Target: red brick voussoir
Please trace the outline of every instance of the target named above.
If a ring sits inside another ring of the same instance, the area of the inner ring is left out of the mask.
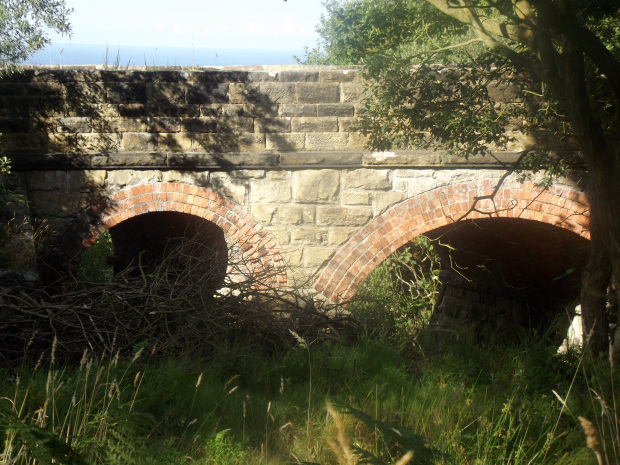
[[[418,236],[442,226],[456,222],[469,211],[475,198],[492,194],[494,185],[490,181],[478,183],[470,182],[437,188],[415,197],[409,198],[393,206],[364,226],[338,250],[321,273],[315,284],[315,289],[334,302],[342,303],[350,300],[367,276],[392,253]],[[513,181],[506,182],[493,198],[480,201],[475,210],[466,215],[466,219],[473,219],[493,217],[518,218],[537,221],[564,228],[589,240],[589,203],[586,195],[575,188],[559,185],[544,189],[531,182],[520,183]]]
[[[82,250],[89,247],[106,230],[132,217],[151,212],[177,212],[189,214],[205,219],[217,225],[230,235],[236,243],[242,247],[253,266],[256,275],[265,277],[264,285],[271,287],[280,287],[286,285],[287,277],[283,260],[272,238],[258,221],[242,207],[209,189],[181,183],[162,182],[129,187],[109,196],[101,202],[90,207],[83,216],[89,219],[81,224],[89,224],[81,243]]]

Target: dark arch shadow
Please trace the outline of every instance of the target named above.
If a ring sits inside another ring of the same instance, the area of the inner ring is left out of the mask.
[[[439,252],[442,258],[441,289],[434,316],[437,325],[452,324],[456,321],[488,323],[499,336],[506,338],[516,336],[515,329],[519,327],[545,330],[557,314],[578,299],[581,279],[581,271],[587,262],[589,251],[589,241],[573,232],[537,221],[515,218],[484,218],[475,220],[469,220],[437,228],[426,233],[429,238],[437,240]]]
[[[428,231],[425,235],[440,242],[440,250],[445,262],[453,261],[456,268],[467,279],[485,281],[523,293],[544,293],[545,297],[563,304],[570,302],[575,295],[574,291],[580,286],[580,272],[588,258],[589,250],[589,240],[567,230],[536,221],[516,218],[484,218],[475,220],[469,220]]]
[[[204,284],[213,287],[218,287],[224,282],[228,261],[228,249],[223,230],[213,223],[205,219],[184,213],[163,211],[147,213],[130,218],[114,226],[109,229],[115,253],[111,257],[115,275],[129,268],[134,268],[138,273],[140,268],[150,271],[159,265],[168,253],[175,253],[174,248],[179,246],[182,239],[196,241],[201,246],[202,259],[209,261],[214,272],[212,282]]]

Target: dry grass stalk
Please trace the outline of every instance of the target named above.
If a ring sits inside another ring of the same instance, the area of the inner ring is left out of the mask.
[[[346,436],[345,429],[340,414],[336,411],[331,402],[327,401],[326,403],[326,407],[329,414],[334,420],[337,432],[336,441],[330,438],[327,441],[329,445],[341,464],[350,465],[354,465],[355,463],[353,455],[350,448],[348,440]]]
[[[356,465],[358,462],[349,445],[349,441],[347,437],[341,415],[337,411],[329,400],[325,402],[328,413],[334,420],[337,432],[336,439],[328,438],[327,442],[341,464],[346,465]],[[414,451],[407,451],[394,465],[405,465],[412,461],[414,456]]]
[[[590,421],[583,417],[578,417],[582,428],[586,436],[587,445],[595,454],[599,465],[603,465],[603,461],[602,456],[600,451],[601,445],[599,441],[597,432],[594,426]]]
[[[413,451],[409,451],[404,455],[397,461],[395,465],[404,465],[408,463],[413,459],[414,455]]]

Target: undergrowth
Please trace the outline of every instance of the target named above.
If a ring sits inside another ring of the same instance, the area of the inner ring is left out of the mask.
[[[439,276],[441,269],[440,259],[435,242],[424,236],[418,236],[413,242],[388,258],[370,274],[358,292],[350,307],[356,318],[369,333],[370,338],[374,335],[384,335],[396,341],[409,341],[417,336],[428,324],[439,293],[440,285]]]
[[[362,292],[373,298],[349,308],[365,330],[340,332],[338,337],[316,338],[290,330],[293,343],[262,345],[251,337],[223,339],[215,347],[199,337],[192,340],[192,351],[163,352],[147,340],[137,342],[131,351],[97,353],[86,349],[79,363],[64,363],[56,343],[33,363],[28,356],[20,366],[0,371],[0,432],[4,441],[0,454],[0,463],[25,465],[54,463],[67,464],[322,464],[548,464],[618,464],[620,438],[617,412],[619,375],[607,363],[590,358],[587,351],[559,355],[552,339],[544,334],[525,334],[518,344],[474,344],[467,341],[437,350],[430,341],[432,329],[425,323],[430,311],[419,303],[407,303],[389,279],[382,269]],[[396,259],[431,268],[429,243],[421,250],[410,249]],[[399,325],[399,318],[415,322],[407,325]],[[200,356],[203,345],[209,356]],[[427,291],[420,298],[432,299]]]
[[[48,358],[35,367],[3,372],[0,387],[0,415],[4,437],[2,463],[30,464],[35,463],[143,464],[176,463],[225,464],[317,463],[393,463],[416,447],[414,463],[505,464],[596,464],[592,451],[587,447],[579,417],[590,419],[600,437],[601,453],[608,464],[617,463],[618,432],[615,412],[617,375],[591,360],[555,355],[539,340],[512,347],[466,347],[437,357],[410,359],[398,347],[386,340],[363,338],[324,343],[304,349],[258,353],[255,348],[231,347],[221,351],[208,362],[188,357],[160,360],[140,350],[130,359],[97,357],[86,352],[79,367],[60,367]],[[343,438],[351,453],[347,462],[333,450],[335,438]],[[542,351],[545,355],[532,360],[529,351]],[[333,412],[341,416],[339,433]],[[332,404],[331,414],[325,413],[328,398]]]

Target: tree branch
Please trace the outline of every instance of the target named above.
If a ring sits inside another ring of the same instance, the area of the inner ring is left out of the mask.
[[[556,4],[549,0],[530,0],[538,12],[539,17],[544,17],[546,23],[552,26],[569,40],[572,46],[589,56],[595,64],[607,78],[613,90],[616,97],[620,99],[620,63],[598,38],[591,31],[579,24],[574,15],[569,14],[559,8]]]
[[[478,15],[478,18],[485,31],[489,34],[496,37],[500,37],[528,45],[525,39],[524,28],[530,27],[524,25],[518,26],[505,22],[498,21],[483,15]],[[447,15],[463,23],[473,25],[471,21],[470,12],[474,8],[469,5],[464,5],[457,8],[454,4],[450,4],[448,0],[424,0],[428,3]]]
[[[421,52],[412,56],[412,58],[417,58],[426,55],[433,55],[437,53],[463,47],[479,42],[483,42],[483,40],[479,38],[475,38],[477,39],[472,39],[458,44],[442,47],[436,49],[424,51]]]
[[[477,210],[477,205],[480,201],[485,200],[493,200],[495,196],[503,184],[504,181],[519,168],[521,163],[525,158],[528,155],[535,149],[533,148],[522,151],[518,158],[510,167],[501,177],[498,181],[492,192],[489,194],[481,196],[475,196],[472,204],[470,208],[454,222],[459,222],[463,220],[471,213],[475,211],[479,211],[481,213],[485,213]]]
[[[505,22],[501,22],[476,13],[473,8],[467,3],[463,2],[461,7],[456,7],[448,3],[448,0],[424,0],[447,15],[459,21],[471,25],[477,35],[490,49],[512,61],[515,66],[528,69],[535,73],[537,68],[536,64],[507,45],[496,38],[505,38],[526,45],[529,49],[530,45],[526,39],[529,33],[525,33],[525,29]]]
[[[529,48],[533,50],[537,35],[535,28],[538,22],[535,14],[528,0],[513,0],[513,9],[517,16],[522,22],[519,26],[519,31],[520,41],[527,44]]]

